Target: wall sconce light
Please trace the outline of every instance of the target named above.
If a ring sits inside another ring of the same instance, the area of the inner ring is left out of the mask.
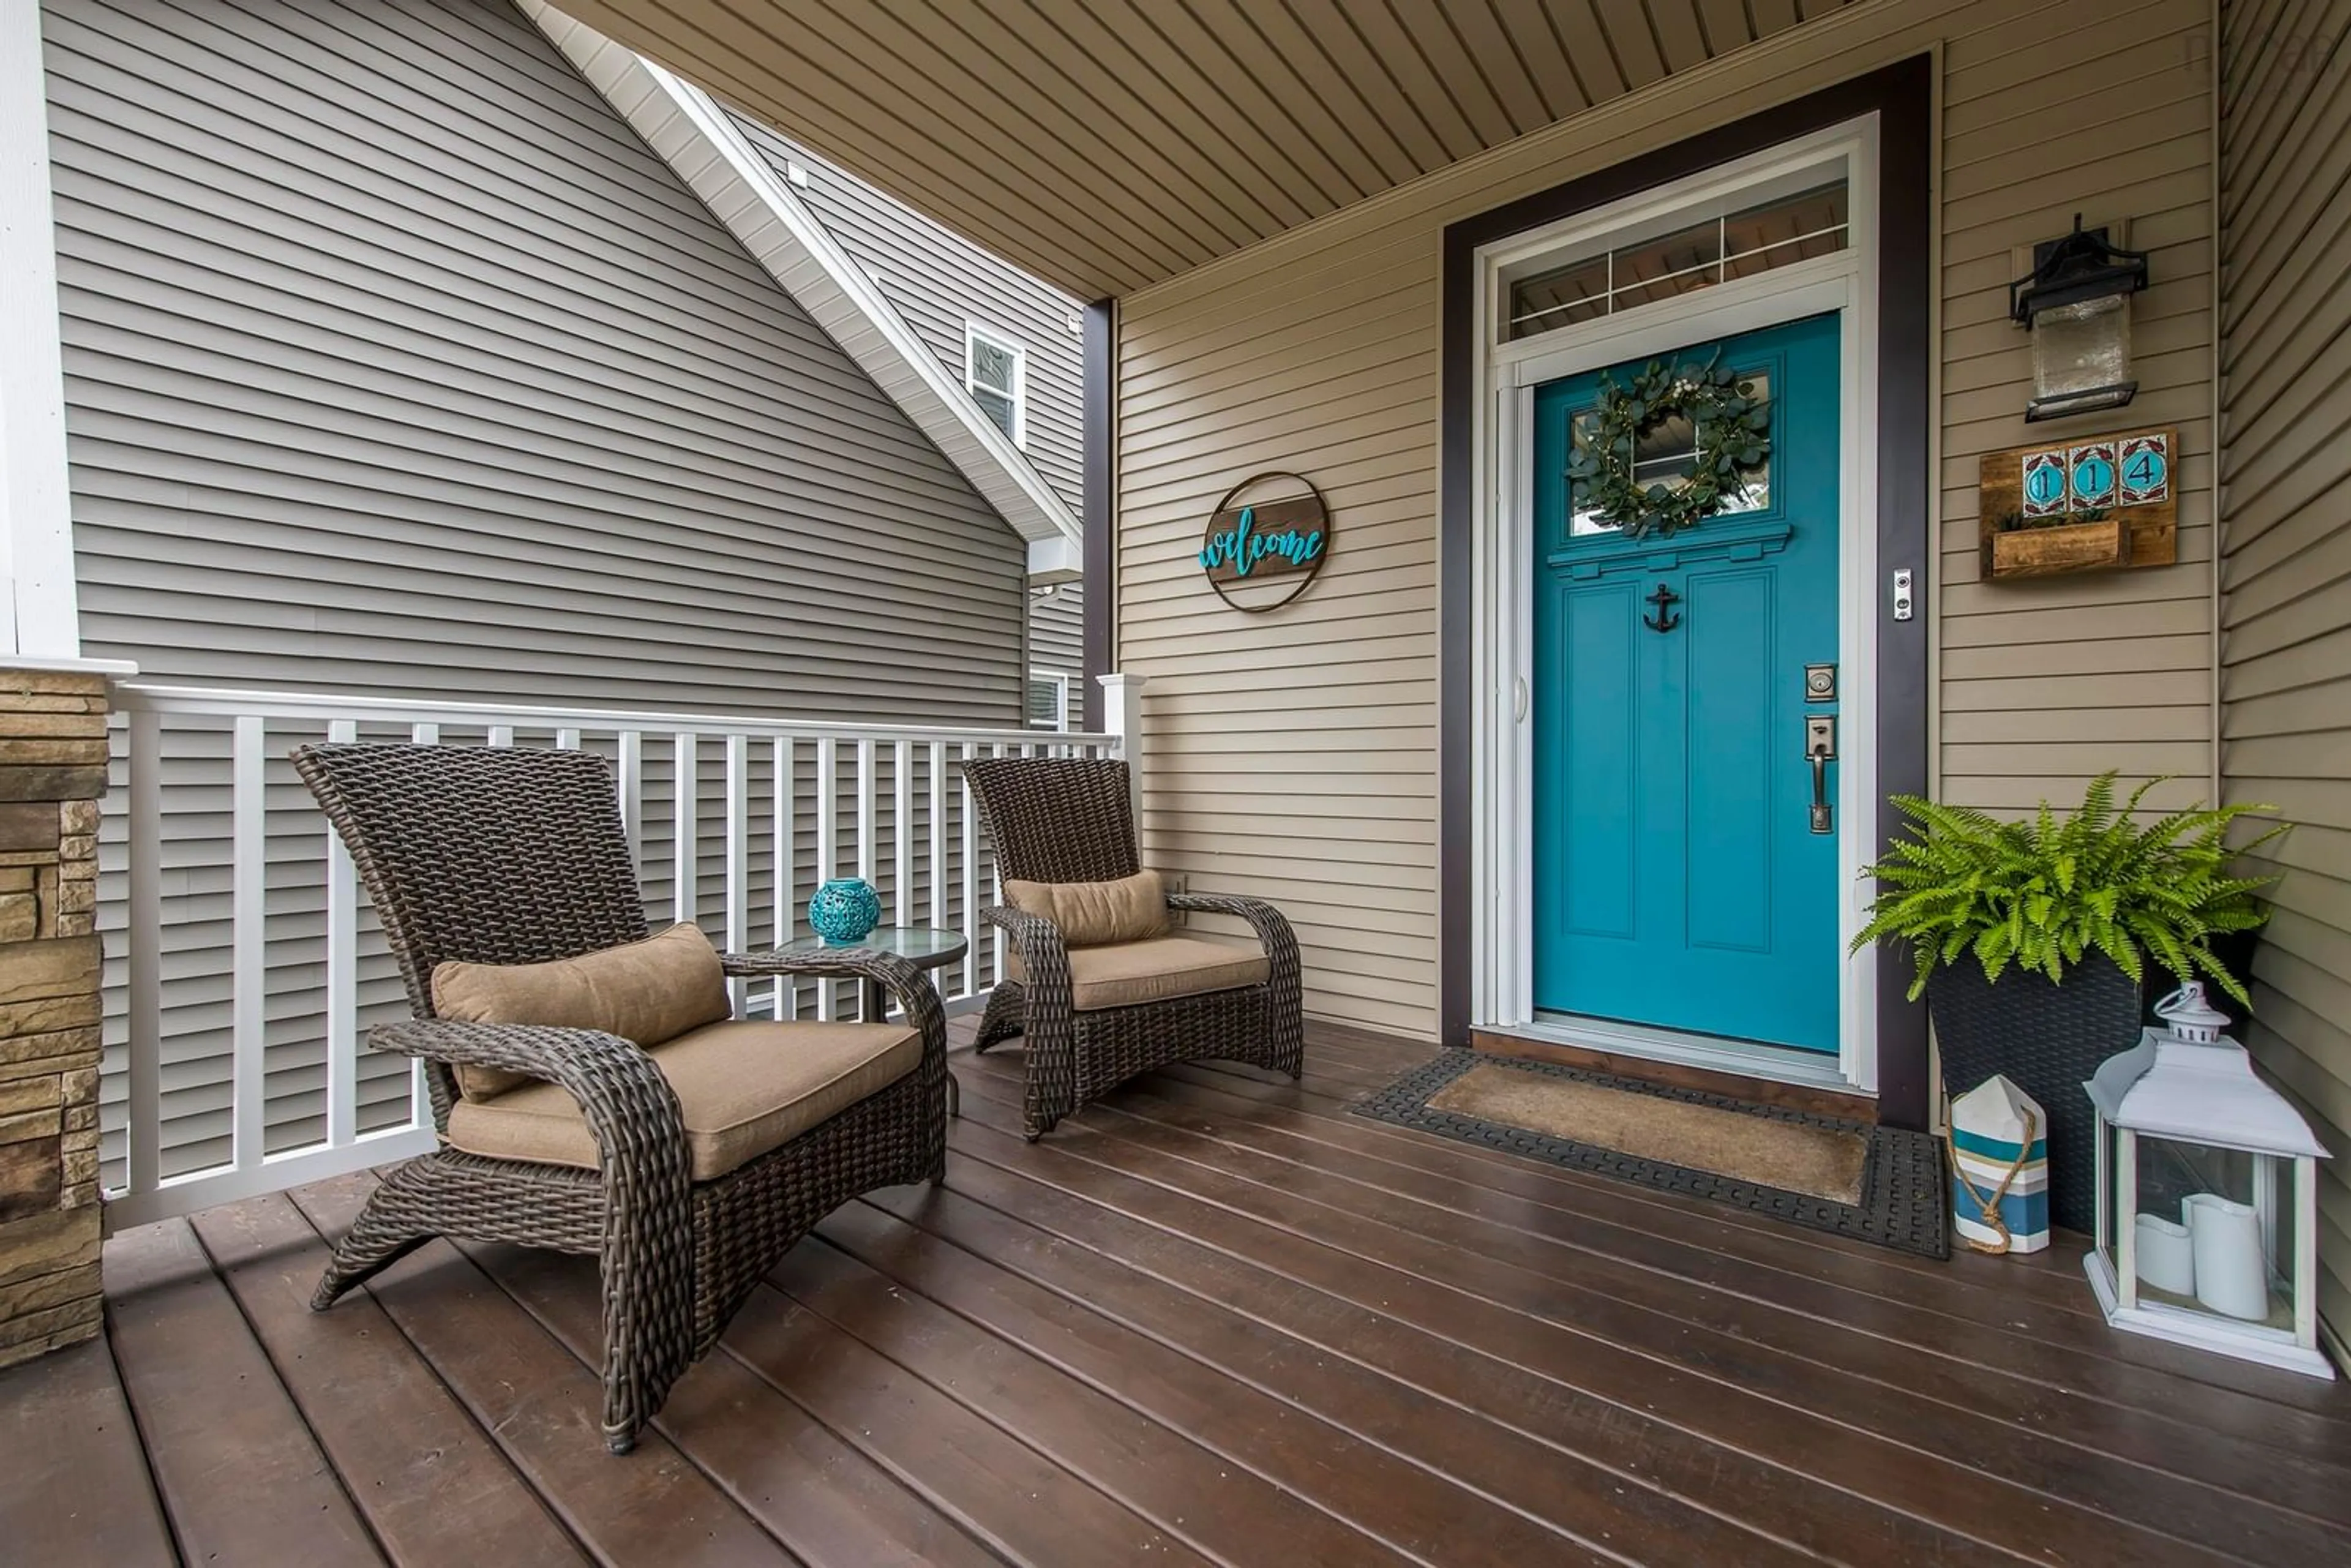
[[[2011,284],[2011,319],[2032,332],[2035,390],[2025,413],[2029,423],[2126,405],[2135,396],[2137,382],[2130,375],[2130,295],[2148,285],[2147,254],[2111,246],[2105,227],[2085,231],[2077,214],[2072,234],[2034,246],[2032,271]]]

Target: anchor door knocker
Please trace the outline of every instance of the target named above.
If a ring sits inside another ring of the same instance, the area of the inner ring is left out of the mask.
[[[1656,615],[1643,617],[1644,624],[1655,632],[1667,632],[1676,629],[1681,622],[1681,617],[1672,612],[1671,606],[1680,601],[1680,596],[1672,591],[1667,584],[1661,581],[1645,601],[1656,606]]]

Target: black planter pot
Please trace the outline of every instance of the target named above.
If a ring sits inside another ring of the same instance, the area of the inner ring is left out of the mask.
[[[2035,973],[2009,970],[1994,984],[1970,957],[1934,972],[1928,997],[1947,1092],[1956,1098],[1997,1073],[2004,1074],[2038,1102],[2048,1118],[2052,1222],[2081,1232],[2092,1231],[2095,1216],[2095,1114],[2082,1086],[2104,1060],[2135,1043],[2141,1023],[2142,988],[2110,960],[2098,956],[2069,968],[2062,985]]]

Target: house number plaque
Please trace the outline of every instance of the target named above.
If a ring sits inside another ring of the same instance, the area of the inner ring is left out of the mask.
[[[2177,559],[2177,430],[2154,428],[1985,454],[1980,462],[1979,517],[1981,572],[1987,580],[2104,569],[2171,564]]]

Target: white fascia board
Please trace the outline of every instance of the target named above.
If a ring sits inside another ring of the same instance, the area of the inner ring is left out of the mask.
[[[1082,549],[1080,520],[912,329],[872,281],[748,141],[725,109],[700,89],[539,0],[516,0],[520,9],[778,282],[932,440],[1030,547],[1032,566],[1041,545],[1059,571],[1063,551],[1072,571]]]

